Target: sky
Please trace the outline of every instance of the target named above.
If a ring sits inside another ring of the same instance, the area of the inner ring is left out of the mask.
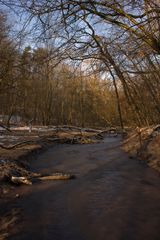
[[[32,36],[31,31],[31,29],[33,25],[33,18],[31,21],[30,17],[23,13],[22,12],[20,9],[16,8],[11,9],[0,3],[0,11],[5,14],[6,14],[7,18],[7,23],[10,27],[11,28],[10,35],[13,40],[17,41],[17,37],[20,44],[21,46],[19,47],[24,48],[27,46],[30,46],[34,48],[35,46]],[[27,25],[26,23],[31,23]],[[29,33],[31,34],[26,34]]]

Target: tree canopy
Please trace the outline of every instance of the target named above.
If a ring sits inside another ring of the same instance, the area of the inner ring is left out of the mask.
[[[9,72],[9,66],[17,70],[11,71],[13,76],[8,75],[5,79],[5,89],[8,82],[15,82],[11,86],[24,88],[23,97],[28,94],[32,95],[34,91],[35,99],[29,104],[26,99],[24,105],[31,109],[34,102],[38,110],[44,108],[43,113],[38,118],[44,119],[45,111],[50,112],[45,123],[49,124],[56,114],[61,122],[79,123],[76,112],[81,111],[81,123],[90,120],[86,120],[81,108],[87,112],[90,108],[90,113],[98,117],[94,117],[95,121],[101,123],[107,122],[121,125],[122,128],[124,124],[147,124],[158,123],[160,112],[160,97],[159,93],[160,83],[160,73],[159,69],[160,59],[160,5],[159,1],[153,0],[112,0],[108,1],[102,0],[72,0],[44,0],[4,1],[0,0],[0,5],[20,15],[23,22],[23,27],[21,30],[21,34],[29,29],[30,36],[37,45],[37,47],[25,48],[20,52],[15,49],[14,59],[9,59],[8,66],[5,62],[6,52],[2,62]],[[61,114],[58,109],[54,110],[59,98],[56,97],[64,86],[67,101],[62,100],[58,106],[61,106]],[[4,24],[1,24],[0,31],[0,36],[7,33],[7,29],[4,29]],[[38,90],[41,96],[43,95],[44,99],[39,107],[41,101],[37,95]],[[34,114],[27,110],[29,115],[34,115],[37,120],[37,110],[34,110]],[[9,44],[8,51],[12,51],[13,42]],[[109,95],[111,100],[108,106],[106,101]],[[2,80],[9,73],[2,73]],[[5,41],[10,41],[9,35]],[[68,72],[62,74],[65,68]],[[66,121],[65,110],[68,116]],[[96,88],[91,85],[96,83]],[[68,107],[65,106],[68,100]],[[75,97],[74,92],[78,92]],[[91,88],[93,96],[91,97]]]

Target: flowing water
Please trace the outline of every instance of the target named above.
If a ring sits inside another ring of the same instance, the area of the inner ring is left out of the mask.
[[[32,187],[24,186],[17,189],[15,193],[21,196],[15,199],[14,204],[14,208],[20,209],[20,220],[16,226],[17,233],[10,235],[10,240],[107,240],[160,240],[160,178],[158,173],[136,159],[129,159],[127,155],[118,147],[121,141],[120,137],[116,138],[106,138],[102,143],[83,145],[57,145],[40,155],[32,161],[32,167],[34,171],[49,174],[58,171],[62,171],[72,173],[76,175],[76,179],[65,181],[52,181],[36,182]]]

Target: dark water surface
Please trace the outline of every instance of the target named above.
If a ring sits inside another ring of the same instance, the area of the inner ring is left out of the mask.
[[[21,209],[21,218],[17,226],[17,233],[9,238],[11,240],[106,240],[160,240],[160,178],[158,173],[135,159],[129,159],[127,155],[119,147],[113,148],[120,144],[120,138],[106,138],[103,143],[88,145],[59,145],[54,147],[41,155],[32,162],[33,170],[45,173],[52,173],[56,171],[61,171],[70,172],[76,175],[77,179],[66,181],[48,181],[37,183],[30,187],[23,186],[15,191],[20,194],[20,198],[15,199],[14,207]]]

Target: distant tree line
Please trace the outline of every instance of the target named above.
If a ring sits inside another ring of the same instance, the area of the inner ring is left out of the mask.
[[[55,67],[54,59],[50,58],[50,53],[53,49],[41,48],[32,49],[32,48],[28,46],[21,50],[18,49],[16,43],[9,37],[9,29],[6,22],[6,17],[1,13],[0,30],[0,70],[0,99],[1,105],[0,114],[7,116],[6,122],[7,126],[10,122],[12,116],[20,116],[23,123],[28,123],[31,119],[36,124],[50,125],[53,124],[57,125],[62,124],[72,124],[82,126],[107,126],[113,123],[118,123],[118,119],[114,94],[111,84],[102,79],[99,74],[91,74],[91,76],[86,76],[79,66],[71,64],[62,63]]]

